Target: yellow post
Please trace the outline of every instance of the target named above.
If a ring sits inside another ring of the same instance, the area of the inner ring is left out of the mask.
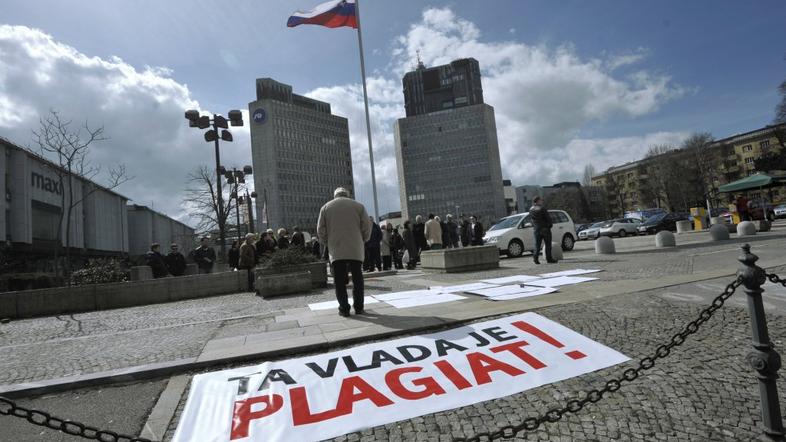
[[[702,207],[696,207],[689,209],[694,222],[694,230],[701,230],[704,228],[704,224],[705,220],[704,219],[706,215],[706,209]]]

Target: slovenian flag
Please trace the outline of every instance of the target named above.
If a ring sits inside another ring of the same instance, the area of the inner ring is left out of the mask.
[[[330,28],[345,27],[357,28],[357,20],[355,4],[355,0],[334,0],[321,4],[309,11],[298,11],[288,18],[287,27],[293,27],[304,24],[309,24],[325,26]]]

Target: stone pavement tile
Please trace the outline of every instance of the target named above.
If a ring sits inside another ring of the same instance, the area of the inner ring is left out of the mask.
[[[337,312],[330,312],[333,314],[327,315],[313,315],[299,318],[298,322],[301,327],[305,327],[313,325],[325,324],[338,322],[342,322],[342,320],[346,320],[343,317],[339,316]]]
[[[201,353],[209,352],[213,352],[225,348],[237,348],[242,347],[245,343],[247,336],[245,335],[238,336],[225,338],[213,339],[207,342]]]
[[[246,340],[245,344],[239,347],[229,347],[218,349],[208,352],[204,352],[197,358],[197,362],[215,361],[229,359],[246,359],[255,355],[284,353],[288,353],[291,349],[296,348],[302,351],[309,349],[314,350],[324,346],[327,342],[324,336],[320,333],[301,336],[289,337],[277,339],[251,339],[251,336]]]
[[[246,335],[246,343],[250,343],[267,340],[285,339],[285,338],[311,335],[323,333],[322,332],[317,325],[309,325],[309,326],[293,328],[283,330],[279,330]]]
[[[265,331],[269,332],[281,330],[285,330],[299,327],[298,321],[294,320],[289,321],[283,321],[279,322],[279,321],[272,323],[268,324]]]
[[[354,329],[366,326],[366,323],[359,321],[342,321],[340,322],[336,322],[321,324],[317,324],[317,325],[323,333],[331,332],[341,330],[345,330]]]

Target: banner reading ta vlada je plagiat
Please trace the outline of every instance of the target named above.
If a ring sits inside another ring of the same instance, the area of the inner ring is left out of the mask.
[[[524,314],[465,326],[437,333],[369,344],[324,354],[199,375],[194,377],[187,402],[174,438],[174,442],[213,441],[316,441],[380,425],[502,397],[611,366],[629,360],[626,356],[535,313]]]

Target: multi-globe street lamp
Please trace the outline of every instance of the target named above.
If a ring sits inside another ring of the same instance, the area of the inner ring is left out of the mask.
[[[232,135],[227,129],[229,124],[234,127],[243,125],[242,113],[238,110],[229,110],[228,115],[229,119],[217,114],[201,116],[198,110],[186,110],[185,117],[189,122],[189,127],[193,127],[201,129],[206,129],[212,126],[212,129],[205,132],[204,137],[206,142],[214,141],[215,149],[215,158],[217,179],[216,182],[218,213],[217,219],[219,231],[220,248],[221,260],[223,261],[226,255],[225,238],[225,221],[223,215],[224,210],[222,188],[222,175],[220,161],[219,138],[228,142],[234,141]],[[219,137],[219,128],[221,129]]]

